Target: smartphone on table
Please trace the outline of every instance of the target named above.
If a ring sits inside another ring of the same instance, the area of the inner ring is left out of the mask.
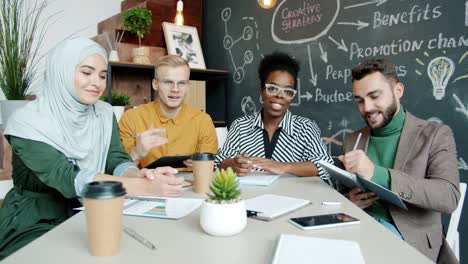
[[[336,227],[348,225],[359,224],[360,220],[349,215],[344,213],[337,213],[333,214],[330,214],[311,216],[292,218],[288,221],[294,225],[301,229],[306,230],[311,230],[323,228]]]

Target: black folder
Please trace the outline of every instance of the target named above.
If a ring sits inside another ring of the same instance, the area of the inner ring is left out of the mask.
[[[183,161],[191,158],[191,154],[179,154],[181,155],[163,156],[146,166],[146,168],[151,169],[153,169],[157,167],[169,166],[175,168],[179,168],[186,167],[183,163]]]

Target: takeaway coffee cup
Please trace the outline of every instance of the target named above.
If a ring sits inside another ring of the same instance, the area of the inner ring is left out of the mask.
[[[210,187],[213,172],[215,155],[211,153],[194,153],[191,158],[192,160],[192,165],[194,181],[194,191],[198,193],[205,193],[209,192],[209,185]]]
[[[83,198],[85,209],[90,254],[94,256],[110,256],[117,255],[120,250],[121,229],[122,221],[122,211],[124,198],[126,191],[121,182],[111,181],[97,181],[86,184],[84,191]]]

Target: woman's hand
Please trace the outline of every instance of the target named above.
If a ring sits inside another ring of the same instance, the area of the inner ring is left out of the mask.
[[[244,153],[241,153],[243,154],[233,157],[235,158],[227,159],[223,160],[220,166],[222,168],[226,169],[227,167],[231,167],[235,173],[239,176],[243,176],[250,172],[252,169],[252,162],[251,162],[248,154]]]
[[[262,169],[267,172],[269,172],[275,174],[283,174],[287,173],[289,164],[280,162],[265,158],[252,157],[250,160],[253,164],[253,167],[258,169]]]

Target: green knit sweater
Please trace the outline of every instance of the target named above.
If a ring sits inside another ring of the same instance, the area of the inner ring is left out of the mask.
[[[400,111],[396,114],[389,124],[382,128],[373,129],[370,136],[367,154],[370,159],[374,164],[375,168],[373,176],[371,180],[388,189],[390,189],[390,182],[391,180],[388,168],[393,168],[395,158],[398,146],[406,115],[403,107],[400,107]],[[377,201],[370,207],[365,210],[372,216],[380,218],[392,223],[393,221],[386,205],[380,201]]]

